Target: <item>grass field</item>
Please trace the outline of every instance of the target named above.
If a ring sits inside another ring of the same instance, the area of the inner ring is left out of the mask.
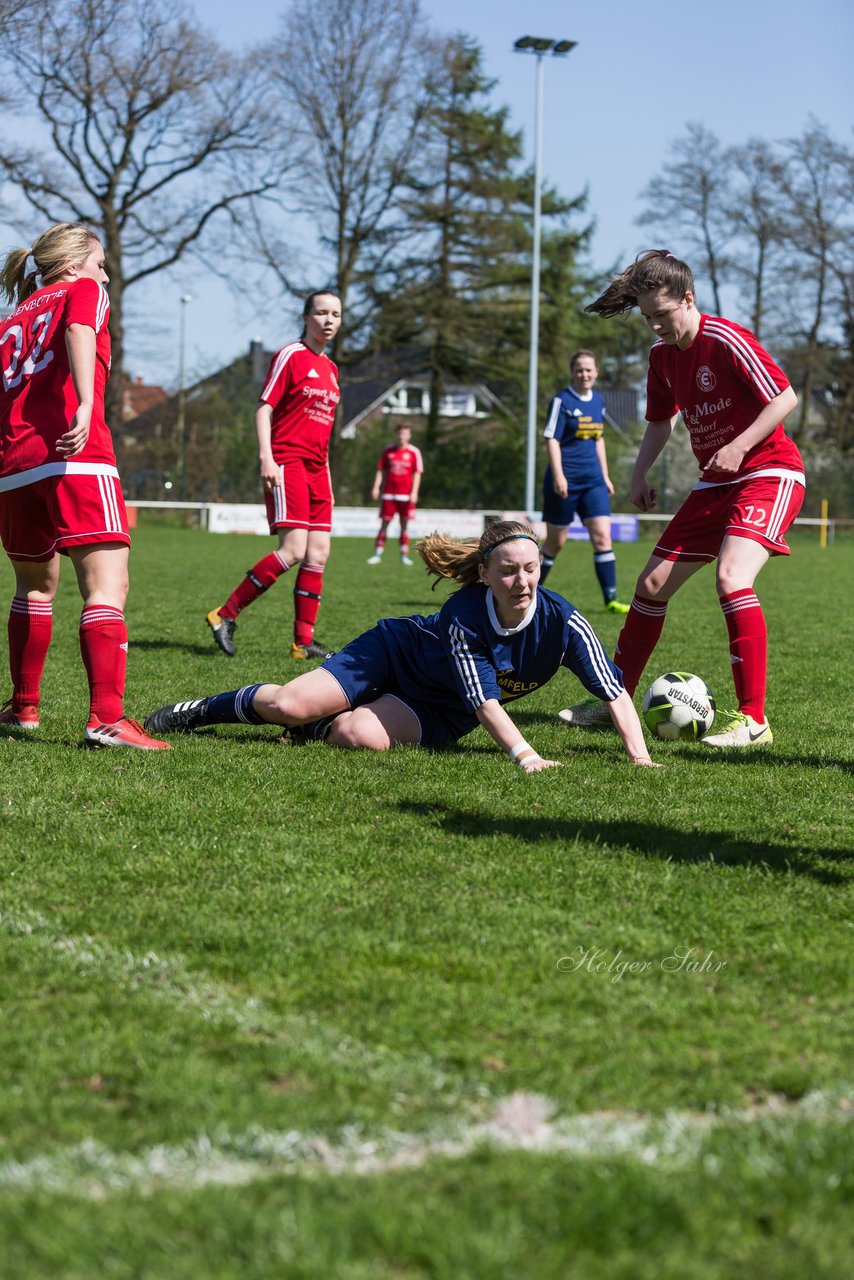
[[[526,777],[479,730],[446,754],[401,749],[384,756],[281,745],[274,730],[231,727],[178,740],[169,754],[78,750],[86,704],[76,627],[80,604],[67,572],[58,601],[38,733],[0,738],[0,976],[0,1275],[18,1280],[268,1280],[510,1280],[635,1280],[840,1277],[852,1271],[852,775],[850,647],[854,626],[854,542],[821,551],[814,537],[795,536],[791,561],[771,563],[758,584],[771,631],[769,711],[775,746],[733,758],[697,745],[654,745],[665,770],[632,769],[612,733],[564,729],[553,714],[581,693],[567,673],[513,710],[528,739],[564,768]],[[139,716],[165,701],[292,675],[288,579],[241,617],[233,661],[214,649],[203,619],[268,542],[146,526],[133,547],[128,712]],[[380,569],[367,568],[368,541],[335,541],[318,635],[338,646],[384,614],[432,611],[446,596],[389,551]],[[724,623],[706,571],[676,599],[650,677],[672,668],[698,671],[726,706],[732,702]],[[587,547],[570,546],[548,584],[577,602],[612,649],[620,621],[602,613]],[[618,546],[618,577],[626,596],[649,545]]]

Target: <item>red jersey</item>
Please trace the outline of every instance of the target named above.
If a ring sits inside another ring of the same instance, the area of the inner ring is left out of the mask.
[[[407,499],[411,496],[413,478],[415,474],[423,473],[424,468],[421,452],[417,447],[408,444],[404,446],[390,445],[382,453],[377,469],[383,473],[382,498]]]
[[[259,400],[272,406],[271,442],[274,461],[281,463],[295,457],[322,463],[326,461],[337,406],[340,399],[337,366],[324,354],[317,354],[299,340],[285,346],[274,356]]]
[[[790,385],[788,379],[750,331],[729,320],[702,314],[697,335],[686,350],[659,341],[650,349],[647,388],[647,421],[662,421],[681,411],[705,483],[728,484],[748,473],[769,467],[803,474],[803,463],[796,445],[786,434],[781,422],[767,438],[748,451],[737,474],[723,478],[720,472],[704,471],[715,452],[739,436],[755,421],[762,408]]]
[[[105,287],[86,277],[42,287],[17,306],[10,316],[0,322],[0,368],[3,374],[0,389],[0,477],[40,468],[40,474],[61,474],[68,465],[56,452],[56,441],[68,430],[79,403],[73,384],[65,339],[67,329],[72,323],[90,326],[96,333],[96,354],[93,407],[89,437],[82,451],[73,459],[77,471],[84,462],[115,462],[112,438],[104,418],[104,394],[110,368],[109,303]],[[49,473],[41,471],[46,463],[52,467]]]

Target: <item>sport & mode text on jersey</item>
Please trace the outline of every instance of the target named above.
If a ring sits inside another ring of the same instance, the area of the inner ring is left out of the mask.
[[[647,389],[647,421],[664,421],[680,411],[690,435],[692,448],[703,472],[718,449],[735,439],[755,421],[761,409],[789,386],[787,377],[749,331],[732,321],[703,314],[697,336],[686,350],[659,341],[650,350]],[[803,463],[797,447],[779,424],[772,433],[746,454],[738,474],[724,478],[717,471],[704,474],[702,480],[713,483],[730,483],[749,472],[770,466],[803,473]]]
[[[276,462],[284,462],[296,456],[323,464],[327,459],[330,439],[340,395],[337,366],[324,354],[318,355],[299,340],[280,349],[274,357],[259,399],[272,407],[271,442],[273,457]]]

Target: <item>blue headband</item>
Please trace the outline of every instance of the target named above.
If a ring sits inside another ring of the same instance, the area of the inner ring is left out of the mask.
[[[527,533],[514,533],[503,538],[494,544],[482,554],[482,562],[486,563],[487,559],[496,548],[504,543],[511,540],[522,539],[528,539],[534,542],[537,547],[539,547],[537,540],[533,534]]]

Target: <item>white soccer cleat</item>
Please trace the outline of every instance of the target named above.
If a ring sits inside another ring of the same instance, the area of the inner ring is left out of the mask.
[[[367,563],[369,565],[379,565],[382,560],[382,556],[375,553],[368,558]]]
[[[602,703],[591,704],[580,704],[558,712],[558,719],[567,724],[579,727],[590,727],[604,725],[612,725],[612,719],[607,704]]]
[[[767,718],[760,724],[747,714],[735,713],[731,722],[723,732],[706,736],[701,740],[707,745],[718,749],[741,748],[769,745],[773,742],[773,735]]]
[[[401,555],[401,564],[405,566],[411,567],[414,562],[409,556],[404,554],[405,555]]]

